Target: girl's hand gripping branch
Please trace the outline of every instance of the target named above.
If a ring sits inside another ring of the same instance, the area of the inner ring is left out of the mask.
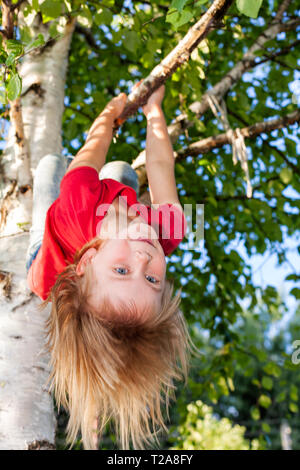
[[[85,144],[79,151],[72,162],[69,166],[67,172],[79,166],[90,166],[94,168],[99,172],[105,163],[108,150],[112,139],[114,122],[123,111],[127,98],[126,93],[121,93],[120,95],[114,98],[109,102],[101,113],[96,119],[92,125],[89,131]]]

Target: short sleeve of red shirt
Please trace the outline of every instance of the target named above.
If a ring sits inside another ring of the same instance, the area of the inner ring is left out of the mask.
[[[124,196],[128,206],[135,206],[138,213],[159,232],[159,240],[163,248],[165,255],[169,255],[178,245],[185,235],[186,227],[186,222],[183,211],[169,204],[161,205],[157,210],[145,205],[138,203],[135,191],[128,186],[111,179],[99,180],[99,174],[93,167],[82,166],[69,171],[61,181],[60,190],[60,195],[48,210],[46,218],[44,235],[41,247],[28,272],[27,281],[31,290],[42,299],[46,299],[57,278],[58,274],[63,271],[68,264],[74,262],[74,253],[99,233],[99,224],[103,219],[109,207],[117,196]],[[100,216],[98,209],[101,204]]]

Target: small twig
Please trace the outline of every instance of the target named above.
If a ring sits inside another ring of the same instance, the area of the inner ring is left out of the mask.
[[[78,113],[87,118],[91,121],[93,121],[93,118],[81,110],[79,109],[77,109],[72,106],[68,105],[69,106],[65,106],[65,108],[70,109],[75,112]]]
[[[165,15],[159,15],[157,16],[152,18],[141,25],[142,28],[146,25],[150,23],[152,23],[158,19],[165,17]]]

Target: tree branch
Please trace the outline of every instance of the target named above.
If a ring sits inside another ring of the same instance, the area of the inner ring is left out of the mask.
[[[123,112],[116,123],[116,128],[125,120],[136,112],[138,108],[146,103],[150,95],[173,74],[176,69],[189,59],[191,53],[208,34],[211,30],[216,28],[218,24],[231,4],[233,0],[215,0],[211,6],[195,25],[190,28],[185,36],[160,64],[155,67],[150,74],[143,81],[128,97],[126,105]]]
[[[291,51],[294,48],[300,44],[300,40],[297,40],[292,43],[279,51],[269,54],[264,54],[265,58],[258,62],[254,62],[253,65],[256,66],[261,65],[261,64],[278,57],[284,55],[285,55]]]
[[[244,138],[253,138],[263,133],[267,133],[280,128],[286,127],[300,121],[300,109],[297,110],[282,117],[257,123],[253,125],[242,128],[240,131]],[[231,144],[231,139],[228,133],[223,133],[216,136],[209,137],[193,143],[187,147],[174,153],[174,158],[178,161],[182,160],[188,156],[197,155],[210,152],[215,148],[219,148],[226,144]],[[140,186],[146,185],[147,181],[147,175],[142,162],[145,158],[145,151],[143,151],[137,159],[132,163],[132,167],[139,172],[139,182]],[[290,161],[285,158],[286,163],[295,167]],[[239,197],[239,199],[246,199],[247,195]],[[297,167],[296,173],[300,174],[300,172]],[[279,150],[271,146],[275,151]]]
[[[266,145],[284,159],[288,166],[290,166],[293,170],[296,173],[300,175],[300,169],[289,160],[288,159],[284,154],[283,152],[278,149],[278,148],[273,146],[266,140],[261,137],[262,141],[263,141],[263,145]],[[232,115],[238,120],[246,125],[247,125],[247,122],[233,111],[228,109],[228,113]]]
[[[277,12],[275,16],[274,21],[280,22],[282,20],[284,13],[287,9],[289,6],[291,2],[291,0],[283,0],[281,4],[278,8]]]
[[[244,138],[253,138],[263,133],[267,133],[277,129],[283,128],[300,121],[300,109],[299,109],[282,117],[253,124],[253,125],[239,129]],[[215,148],[219,148],[226,144],[232,143],[228,133],[223,133],[216,136],[209,137],[193,143],[186,148],[175,153],[175,158],[179,160],[187,157],[187,156],[203,154],[208,152]]]
[[[293,171],[299,175],[300,175],[300,168],[295,165],[285,156],[284,152],[283,152],[276,147],[272,146],[267,140],[263,139],[262,139],[264,144],[277,153],[286,163]]]
[[[214,95],[219,101],[242,76],[249,69],[256,65],[257,58],[256,51],[263,49],[265,43],[274,38],[281,32],[293,29],[300,23],[300,18],[289,21],[283,24],[273,21],[269,27],[255,40],[253,44],[245,54],[242,60],[237,63],[215,86],[202,96],[201,102],[195,102],[188,108],[199,118],[206,112],[209,107],[208,99],[208,95]],[[173,143],[174,143],[182,132],[182,130],[194,126],[193,122],[189,121],[187,114],[183,113],[176,118],[172,124],[168,126],[169,135]]]

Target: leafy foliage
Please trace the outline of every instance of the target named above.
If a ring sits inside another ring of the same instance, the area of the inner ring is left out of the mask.
[[[178,439],[174,438],[176,445],[170,448],[174,450],[254,450],[258,448],[258,441],[254,441],[250,444],[244,437],[245,428],[238,425],[233,426],[228,418],[223,418],[220,420],[214,417],[212,408],[204,404],[200,399],[193,403],[187,404],[187,414],[185,423],[178,428]]]

